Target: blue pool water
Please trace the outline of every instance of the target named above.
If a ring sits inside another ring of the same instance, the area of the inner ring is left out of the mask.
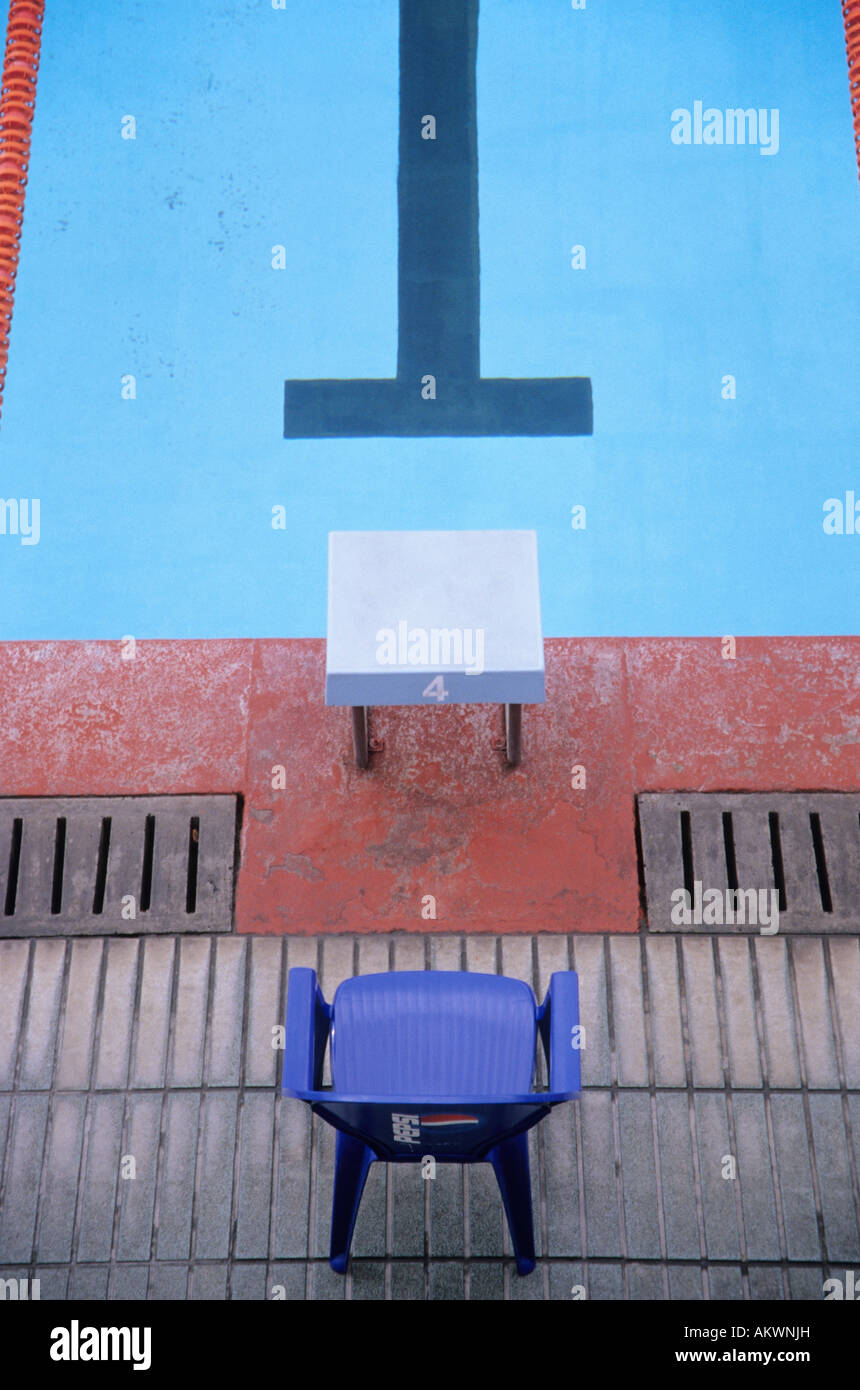
[[[324,634],[328,530],[536,528],[546,635],[856,633],[860,535],[825,534],[823,502],[860,489],[860,200],[839,3],[787,6],[780,1],[592,0],[579,12],[564,0],[483,0],[477,63],[481,279],[481,368],[484,376],[590,376],[594,395],[594,435],[565,438],[283,440],[284,378],[392,377],[397,353],[398,8],[394,0],[226,0],[89,0],[86,5],[49,1],[0,446],[0,497],[40,500],[39,544],[0,534],[0,639],[315,636]],[[779,110],[779,148],[672,143],[673,111],[705,107]],[[571,268],[572,246],[585,246],[586,268]],[[121,380],[136,377],[136,400],[122,399]],[[574,505],[586,506],[585,530],[570,525]],[[721,395],[725,375],[736,377],[736,400]],[[136,139],[120,136],[126,115],[135,116]],[[282,246],[285,269],[272,269],[272,247]],[[273,530],[273,508],[281,506],[287,525]]]

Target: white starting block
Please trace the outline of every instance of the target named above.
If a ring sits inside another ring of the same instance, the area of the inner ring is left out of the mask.
[[[326,704],[352,707],[356,761],[364,768],[374,747],[368,732],[368,706],[476,702],[505,704],[508,762],[520,761],[521,705],[546,700],[536,538],[534,531],[401,531],[397,532],[332,532],[329,538]]]

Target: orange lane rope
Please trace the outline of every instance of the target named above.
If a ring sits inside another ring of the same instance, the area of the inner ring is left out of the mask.
[[[860,0],[842,0],[843,19],[845,25],[851,99],[854,121],[855,142],[859,170],[860,168]]]
[[[45,0],[10,0],[0,102],[0,411],[3,401],[16,276],[17,272],[39,60],[41,36]]]

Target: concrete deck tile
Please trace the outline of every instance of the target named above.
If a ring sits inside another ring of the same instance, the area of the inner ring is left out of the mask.
[[[236,1091],[216,1089],[205,1094],[202,1101],[197,1162],[197,1203],[194,1254],[196,1260],[225,1260],[229,1254],[234,1159],[236,1142],[238,1097]],[[306,1240],[299,1253],[306,1254]]]
[[[279,1139],[275,1173],[275,1211],[273,1215],[273,1236],[274,1258],[285,1259],[305,1256],[308,1248],[308,1211],[310,1176],[311,1130],[312,1118],[309,1108],[297,1100],[282,1096],[280,1103],[280,1120]],[[225,1152],[231,1141],[225,1137]]]
[[[853,1093],[848,1096],[848,1125],[850,1129],[854,1161],[854,1173],[860,1176],[860,1095]],[[860,1197],[859,1193],[854,1195]]]
[[[750,950],[750,942],[745,938],[720,937],[717,944],[719,968],[721,973],[723,1006],[725,1012],[730,1084],[737,1087],[760,1087],[762,1083],[762,1071],[760,1062]]]
[[[425,1243],[425,1190],[428,1184],[438,1180],[439,1167],[437,1165],[437,1179],[422,1179],[420,1165],[406,1164],[394,1164],[389,1167],[389,1182],[391,1190],[391,1250],[399,1256],[423,1256]]]
[[[425,1297],[425,1272],[423,1263],[417,1261],[399,1260],[392,1263],[391,1274],[391,1290],[392,1300],[424,1301]]]
[[[28,940],[8,940],[0,940],[0,1089],[10,1089],[14,1078],[31,946]]]
[[[469,1302],[495,1302],[502,1301],[504,1297],[504,1268],[502,1262],[481,1262],[471,1264],[469,1282]]]
[[[468,1165],[468,1170],[463,1170],[464,1184],[468,1189],[467,1209],[469,1220],[469,1254],[473,1256],[502,1256],[504,1252],[504,1238],[503,1234],[504,1214],[500,1191],[494,1171],[489,1163]],[[533,1206],[535,1194],[535,1178],[533,1174]]]
[[[325,1261],[314,1261],[310,1268],[310,1276],[308,1296],[313,1300],[335,1301],[344,1300],[346,1296],[346,1281],[343,1276],[335,1273]]]
[[[547,1223],[548,1255],[574,1255],[582,1252],[579,1210],[579,1186],[574,1107],[562,1105],[554,1108],[542,1125]]]
[[[750,1264],[748,1273],[750,1294],[750,1301],[777,1300],[784,1300],[783,1277],[781,1267],[770,1265],[760,1265]]]
[[[860,1009],[857,1004],[860,999],[860,938],[831,938],[827,944],[830,957],[835,1003],[836,1022],[840,1040],[845,1083],[849,1088],[860,1089]]]
[[[109,1265],[83,1265],[71,1266],[67,1296],[69,1301],[105,1301],[107,1297],[109,1273]]]
[[[733,1098],[733,1111],[737,1151],[737,1180],[740,1188],[747,1258],[761,1260],[778,1260],[781,1254],[764,1097],[756,1094],[736,1094]]]
[[[605,1263],[589,1262],[588,1269],[587,1298],[593,1301],[618,1301],[624,1298],[624,1285],[622,1267],[620,1263]]]
[[[612,1079],[611,1055],[609,1037],[604,938],[583,936],[574,938],[573,945],[574,968],[579,976],[580,1019],[585,1031],[581,1062],[583,1087],[608,1086]]]
[[[454,1256],[461,1260],[465,1252],[463,1187],[462,1168],[457,1164],[437,1164],[435,1180],[429,1180],[430,1215],[429,1220],[429,1252],[431,1257]]]
[[[269,1287],[267,1296],[270,1301],[293,1301],[305,1299],[307,1275],[307,1267],[303,1259],[302,1260],[277,1261],[271,1266]],[[218,1270],[224,1267],[226,1279],[226,1266],[217,1266]],[[214,1295],[220,1298],[224,1295]]]
[[[823,1285],[827,1276],[822,1268],[817,1266],[790,1265],[788,1270],[791,1300],[820,1302],[823,1297]]]
[[[318,1118],[314,1116],[313,1145],[314,1149],[313,1178],[315,1197],[309,1217],[309,1252],[311,1256],[328,1258],[330,1245],[331,1219],[333,1188],[335,1140],[336,1136],[333,1128]]]
[[[119,1171],[125,1098],[121,1095],[96,1093],[91,1099],[88,1112],[80,1220],[76,1258],[82,1263],[110,1260],[118,1186],[121,1181]]]
[[[389,965],[389,942],[386,936],[371,935],[362,937],[358,943],[358,975],[388,973]]]
[[[240,1078],[242,1027],[244,1011],[246,956],[250,941],[237,937],[219,937],[214,941],[215,955],[215,980],[208,1025],[204,1066],[204,1079],[209,1086],[237,1086]]]
[[[698,1259],[701,1253],[688,1094],[658,1092],[656,1099],[658,1134],[667,1254],[670,1259]]]
[[[580,1261],[552,1261],[549,1267],[549,1299],[553,1301],[561,1301],[576,1302],[583,1301],[580,1291],[585,1289],[584,1267]],[[574,1298],[574,1289],[578,1290]]]
[[[677,947],[675,937],[648,936],[643,939],[647,970],[651,1039],[655,1082],[656,1086],[683,1087],[687,1083],[681,1018]]]
[[[40,1285],[40,1301],[64,1301],[67,1297],[70,1271],[68,1266],[37,1266],[34,1272],[34,1279],[38,1280]]]
[[[39,1216],[38,1252],[41,1260],[53,1262],[68,1262],[72,1256],[75,1213],[85,1120],[86,1096],[81,1094],[55,1096],[53,1101],[48,1140],[43,1168],[44,1186]]]
[[[723,1265],[711,1264],[708,1272],[711,1300],[727,1300],[740,1301],[744,1299],[743,1280],[740,1266]]]
[[[363,1300],[380,1301],[385,1299],[385,1267],[383,1262],[369,1261],[362,1261],[352,1267],[351,1299],[359,1301]]]
[[[795,1261],[820,1260],[822,1255],[817,1223],[809,1151],[806,1140],[806,1125],[801,1095],[773,1094],[770,1101],[776,1156],[776,1166],[785,1224],[788,1258]]]
[[[530,1276],[518,1276],[514,1266],[510,1267],[509,1284],[509,1300],[517,1302],[545,1302],[544,1271],[539,1258],[536,1269]]]
[[[822,939],[797,937],[790,942],[790,952],[797,994],[798,1030],[805,1067],[805,1078],[809,1086],[823,1088],[838,1088],[839,1082],[825,968],[823,944]]]
[[[156,1257],[158,1261],[187,1260],[190,1255],[192,1196],[194,1191],[200,1103],[200,1095],[196,1092],[177,1091],[168,1093],[166,1100],[166,1128],[162,1165],[156,1195],[156,1222],[157,1228]]]
[[[18,1085],[23,1090],[48,1089],[52,1084],[66,950],[66,942],[61,939],[44,939],[36,942],[31,971],[31,980]]]
[[[617,1099],[620,1137],[622,1182],[627,1255],[632,1258],[659,1259],[661,1255],[658,1213],[658,1191],[651,1114],[651,1097],[646,1093],[621,1092]]]
[[[229,1267],[227,1262],[197,1263],[193,1269],[191,1299],[204,1301],[209,1300],[226,1301],[227,1279]],[[302,1263],[301,1270],[301,1291],[300,1297],[304,1297],[305,1267]]]
[[[234,1256],[235,1260],[264,1259],[268,1257],[271,1203],[273,1155],[274,1091],[270,1088],[258,1093],[246,1091],[241,1111],[238,1150],[238,1194]]]
[[[698,1156],[703,1206],[707,1254],[710,1259],[730,1259],[741,1257],[733,1181],[723,1176],[725,1157],[733,1153],[729,1135],[725,1095],[705,1092],[695,1094],[695,1108]]]
[[[250,969],[250,990],[247,1025],[245,1072],[246,1085],[256,1085],[268,1087],[275,1085],[283,1058],[283,1051],[273,1047],[273,1030],[282,1024],[281,1014],[283,1009],[282,996],[285,988],[281,980],[284,938],[280,937],[257,938],[252,939]]]
[[[464,1287],[464,1273],[462,1265],[457,1262],[442,1262],[430,1264],[430,1279],[429,1298],[434,1301],[461,1301],[465,1298]]]
[[[135,1020],[135,994],[139,959],[143,950],[143,941],[136,939],[109,939],[105,944],[107,955],[100,1031],[97,1047],[93,1083],[98,1088],[123,1088],[128,1082],[131,1039]]]
[[[288,937],[283,940],[287,950],[287,960],[288,970],[295,967],[316,969],[318,960],[318,940],[314,937]],[[286,1002],[286,996],[282,1002],[282,1013]]]
[[[497,973],[496,966],[497,953],[495,937],[482,935],[467,936],[465,940],[466,966],[468,971],[476,973],[493,974]],[[420,965],[411,968],[422,968]]]
[[[152,1263],[148,1297],[152,1301],[175,1301],[184,1300],[187,1295],[188,1265],[161,1262]]]
[[[692,1085],[702,1087],[721,1087],[724,1083],[724,1069],[718,1015],[715,972],[712,939],[708,937],[684,937],[681,943],[683,976],[686,1001],[688,1031],[692,1062]]]
[[[674,1301],[703,1301],[702,1276],[701,1267],[689,1265],[670,1265],[668,1270],[669,1288],[669,1298]]]
[[[809,1094],[809,1106],[825,1233],[826,1248],[829,1259],[860,1264],[860,1216],[854,1201],[847,1137],[844,1122],[842,1100],[838,1095],[819,1092]]]
[[[665,1296],[663,1277],[663,1269],[662,1265],[640,1264],[633,1262],[628,1267],[628,1281],[629,1299],[639,1301],[648,1301],[663,1300]]]
[[[501,937],[502,973],[507,977],[520,979],[533,988],[532,969],[532,937],[516,935]]]
[[[774,937],[757,937],[753,945],[763,1020],[764,1062],[767,1082],[773,1087],[799,1087],[801,1082],[798,1058],[796,1033],[788,967],[787,945],[784,940]]]
[[[530,1162],[531,1188],[536,1254],[539,1259],[546,1254],[546,1238],[545,1185],[546,1163],[544,1140],[539,1126],[531,1129],[527,1134]],[[506,1238],[506,1253],[513,1253],[513,1248],[509,1241],[506,1221],[503,1226],[503,1232]]]
[[[71,955],[60,1045],[54,1083],[58,1089],[87,1088],[92,1066],[92,1047],[97,1018],[98,991],[103,958],[104,944],[102,940],[82,938],[70,942]]]
[[[109,1283],[108,1294],[109,1299],[113,1300],[146,1301],[149,1279],[149,1264],[117,1264],[112,1269]]]
[[[352,1253],[358,1257],[384,1257],[386,1250],[387,1172],[393,1167],[378,1161],[372,1164],[368,1174],[353,1236]],[[414,1184],[422,1181],[420,1165],[403,1165]]]
[[[0,1211],[0,1260],[10,1263],[22,1262],[29,1263],[33,1252],[41,1167],[49,1110],[48,1094],[17,1095],[8,1137],[5,1164],[1,1175],[3,1186],[3,1205]]]
[[[567,936],[543,934],[537,936],[537,972],[533,987],[538,1003],[542,1003],[548,989],[551,975],[556,972],[566,971],[570,969],[568,943]]]
[[[612,1109],[613,1099],[606,1091],[584,1092],[580,1103],[582,1122],[584,1173],[585,1179],[585,1214],[589,1255],[621,1255],[622,1251],[619,1227],[619,1211]]]
[[[147,937],[143,942],[139,1004],[130,1083],[135,1087],[163,1087],[165,1080],[173,973],[176,945],[174,938]]]
[[[172,1051],[169,1064],[168,1085],[176,1087],[198,1087],[202,1084],[205,1037],[212,951],[212,940],[207,937],[184,937],[179,940],[178,979],[175,1022]]]
[[[268,1296],[267,1269],[265,1262],[237,1262],[233,1263],[230,1296],[232,1301],[257,1301],[266,1300]]]
[[[4,1158],[6,1151],[12,1105],[12,1096],[0,1094],[0,1190],[2,1190],[3,1177],[5,1169]]]
[[[320,984],[325,998],[330,1004],[333,1000],[340,983],[354,974],[354,965],[356,940],[352,937],[336,935],[321,938],[321,957]]]
[[[644,1017],[643,991],[641,969],[641,945],[638,937],[627,938],[611,937],[609,942],[612,1000],[612,1016],[614,1025],[617,1079],[620,1086],[647,1086],[649,1079]]]
[[[436,970],[460,970],[464,938],[458,935],[434,935],[430,940],[432,968]]]

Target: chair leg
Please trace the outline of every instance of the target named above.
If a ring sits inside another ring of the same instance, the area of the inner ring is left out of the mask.
[[[369,1167],[375,1157],[372,1150],[361,1141],[338,1131],[336,1137],[335,1168],[331,1231],[330,1262],[332,1269],[339,1273],[345,1273],[355,1223]]]
[[[529,1160],[527,1134],[521,1134],[503,1141],[490,1150],[487,1156],[493,1167],[499,1186],[514,1248],[518,1273],[525,1276],[535,1269],[535,1256]]]

